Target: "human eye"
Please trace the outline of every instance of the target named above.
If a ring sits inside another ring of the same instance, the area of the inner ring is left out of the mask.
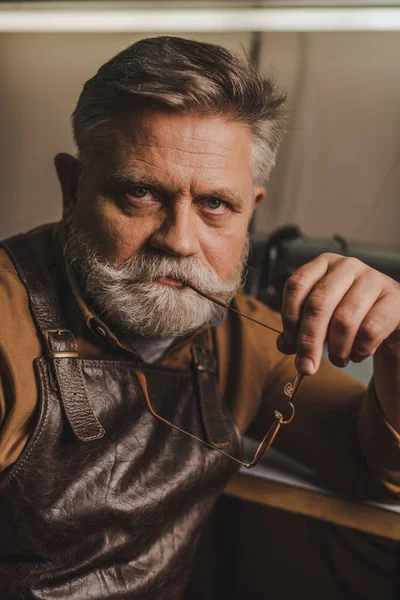
[[[201,201],[201,205],[203,209],[207,214],[218,215],[224,215],[229,212],[230,208],[229,204],[225,201],[218,198],[211,197]]]
[[[132,186],[126,194],[128,200],[141,202],[152,201],[156,199],[153,194],[148,188],[141,186]]]

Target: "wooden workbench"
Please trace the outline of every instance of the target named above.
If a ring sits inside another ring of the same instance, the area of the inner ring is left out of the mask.
[[[261,464],[250,470],[244,468],[231,480],[226,489],[228,495],[248,501],[308,516],[395,540],[400,540],[400,503],[382,503],[362,502],[350,497],[338,494],[321,485],[314,474],[303,466],[271,449]]]

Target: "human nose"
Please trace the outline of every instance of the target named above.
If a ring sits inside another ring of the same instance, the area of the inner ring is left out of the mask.
[[[196,218],[189,207],[184,209],[175,211],[167,214],[159,228],[153,234],[150,240],[152,247],[167,253],[179,256],[192,256],[198,253],[200,248],[196,223]]]

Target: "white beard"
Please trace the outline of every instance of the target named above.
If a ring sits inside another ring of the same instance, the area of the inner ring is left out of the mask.
[[[71,219],[68,225],[68,239],[65,249],[66,258],[70,260],[70,267],[79,274],[83,294],[89,296],[100,316],[126,334],[138,334],[150,337],[177,337],[187,335],[208,324],[221,320],[224,309],[187,287],[179,288],[159,284],[157,280],[167,278],[190,282],[206,293],[224,302],[228,302],[233,298],[242,282],[241,276],[248,251],[248,241],[243,250],[240,264],[236,267],[231,281],[221,281],[215,272],[198,259],[191,257],[174,257],[152,250],[143,251],[119,265],[114,265],[100,258],[96,247],[92,245],[88,235],[80,232],[75,219]]]

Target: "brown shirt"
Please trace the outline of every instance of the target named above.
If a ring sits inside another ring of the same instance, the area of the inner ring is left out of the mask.
[[[274,446],[313,469],[328,483],[357,496],[369,498],[384,498],[388,491],[400,498],[400,436],[385,418],[378,402],[372,381],[368,389],[350,378],[325,361],[316,375],[307,378],[296,400],[296,416],[291,424],[281,429]],[[283,356],[275,346],[276,335],[230,312],[225,322],[209,331],[209,342],[214,344],[218,362],[220,394],[232,412],[241,431],[258,438],[264,435],[272,421],[275,408],[287,415],[287,399],[283,392],[284,385],[295,378],[294,358]],[[31,317],[27,292],[5,250],[0,251],[0,472],[16,461],[34,428],[38,396],[32,360],[43,354],[42,343]],[[87,308],[64,262],[58,235],[63,236],[62,226],[56,226],[51,253],[51,273],[59,292],[68,326],[76,336],[81,358],[125,357],[136,353]],[[280,315],[252,298],[239,293],[236,299],[237,308],[242,312],[281,330]],[[189,366],[191,340],[181,340],[172,344],[156,362],[172,366]]]

